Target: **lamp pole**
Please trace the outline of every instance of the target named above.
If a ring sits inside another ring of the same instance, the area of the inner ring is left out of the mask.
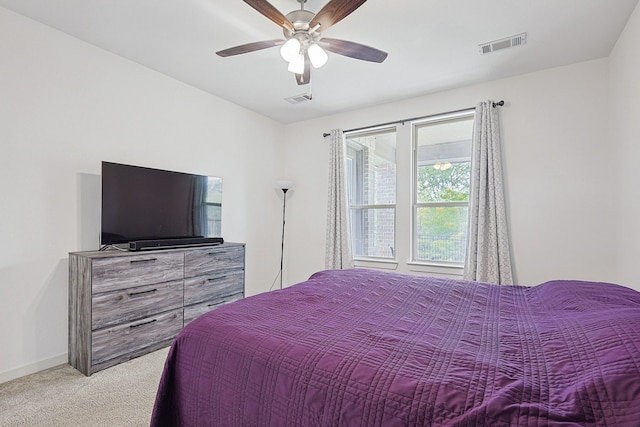
[[[281,253],[280,262],[280,269],[279,273],[280,279],[280,290],[283,286],[283,268],[284,252],[285,230],[286,203],[288,189],[289,190],[293,188],[293,181],[288,181],[283,180],[275,182],[277,186],[283,193],[282,223]],[[275,279],[271,286],[275,285]]]
[[[282,289],[283,283],[283,263],[284,249],[285,227],[286,203],[286,195],[289,188],[282,188],[283,194],[283,204],[282,225],[282,229],[281,248],[280,271],[280,289]]]

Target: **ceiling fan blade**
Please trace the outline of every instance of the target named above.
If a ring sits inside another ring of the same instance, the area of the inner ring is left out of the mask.
[[[269,40],[250,43],[233,47],[223,50],[216,52],[216,54],[222,57],[232,56],[247,53],[272,47],[277,46],[283,44],[286,40],[277,39]]]
[[[385,52],[368,46],[353,42],[338,39],[328,38],[322,38],[320,42],[326,50],[337,54],[361,60],[380,63],[384,61],[388,54]]]
[[[310,28],[314,28],[318,23],[321,26],[315,31],[321,32],[343,19],[354,11],[363,4],[367,0],[330,0],[314,17],[309,24]]]
[[[244,0],[245,2],[266,17],[278,25],[290,31],[294,32],[294,27],[290,20],[273,6],[265,0]]]
[[[304,70],[303,74],[295,74],[297,84],[300,85],[305,85],[310,83],[310,72],[311,68],[310,65],[310,61],[307,54],[305,52],[304,59]]]

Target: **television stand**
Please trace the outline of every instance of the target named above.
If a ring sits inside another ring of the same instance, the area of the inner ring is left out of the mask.
[[[245,247],[243,243],[226,243],[213,246],[136,252],[114,250],[69,253],[69,364],[88,376],[95,372],[170,345],[174,338],[186,324],[197,317],[221,305],[244,297],[245,259]]]
[[[202,246],[208,246],[222,244],[224,241],[222,237],[203,237],[199,238],[185,238],[163,239],[138,240],[129,242],[129,251],[137,251],[157,249],[184,248]]]

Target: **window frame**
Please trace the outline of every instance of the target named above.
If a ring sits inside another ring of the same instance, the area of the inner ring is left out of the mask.
[[[396,138],[396,198],[394,218],[394,258],[383,258],[365,257],[353,256],[354,265],[358,267],[397,271],[411,272],[415,274],[426,274],[449,277],[462,277],[464,272],[464,265],[439,262],[426,262],[413,259],[414,231],[414,216],[415,187],[414,135],[415,131],[414,125],[436,120],[444,120],[467,115],[475,119],[475,107],[471,107],[451,112],[434,114],[365,128],[360,128],[344,132],[347,138],[352,135],[361,135],[386,129],[395,130]]]
[[[418,244],[417,231],[418,227],[417,222],[418,217],[417,213],[420,208],[441,207],[466,207],[469,213],[470,207],[470,199],[467,201],[445,201],[423,202],[418,202],[418,191],[417,184],[419,164],[418,166],[418,128],[420,127],[459,120],[466,118],[470,118],[475,121],[475,107],[470,109],[458,111],[451,113],[444,113],[417,120],[411,122],[411,141],[412,147],[411,154],[412,158],[411,183],[412,188],[411,203],[411,224],[410,241],[411,247],[409,264],[415,266],[424,266],[448,269],[452,268],[462,271],[466,264],[466,254],[463,262],[428,260],[422,259],[417,257],[418,249]],[[473,151],[473,144],[470,158],[470,162],[472,161]],[[469,217],[467,213],[467,222]],[[471,199],[471,191],[469,195]]]
[[[351,224],[351,234],[356,228],[353,223],[357,216],[354,211],[358,210],[362,212],[379,209],[391,209],[393,213],[393,248],[391,257],[359,255],[355,254],[359,252],[355,246],[356,238],[352,235],[351,237],[353,256],[354,261],[381,263],[396,263],[397,254],[397,244],[398,240],[397,231],[397,173],[396,175],[396,186],[394,190],[395,194],[395,203],[352,203],[353,195],[351,191],[348,192],[348,202],[349,216]],[[364,186],[363,178],[364,176],[364,160],[358,157],[358,151],[349,144],[349,139],[353,137],[359,137],[374,136],[378,134],[391,133],[395,134],[397,145],[397,128],[394,124],[393,126],[385,126],[375,127],[354,131],[344,133],[346,144],[346,159],[348,162],[355,159],[352,165],[351,173],[348,179],[348,183],[349,190],[355,189],[360,192]],[[352,183],[356,184],[354,186],[350,185]]]

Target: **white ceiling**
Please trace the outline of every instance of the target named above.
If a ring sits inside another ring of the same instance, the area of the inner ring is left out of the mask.
[[[276,47],[233,57],[220,58],[214,52],[237,45],[282,37],[282,29],[240,0],[0,0],[2,6],[179,80],[284,123],[289,123],[372,105],[408,98],[475,83],[608,56],[638,0],[369,0],[352,14],[324,32],[324,36],[357,42],[389,52],[387,60],[380,64],[360,61],[330,53],[329,61],[323,68],[311,71],[311,86],[298,86]],[[478,44],[527,32],[527,40],[524,46],[480,56]],[[299,8],[297,0],[270,0],[271,4],[284,14]],[[291,105],[284,98],[312,92],[313,100]],[[318,12],[328,0],[308,0],[305,9]]]

